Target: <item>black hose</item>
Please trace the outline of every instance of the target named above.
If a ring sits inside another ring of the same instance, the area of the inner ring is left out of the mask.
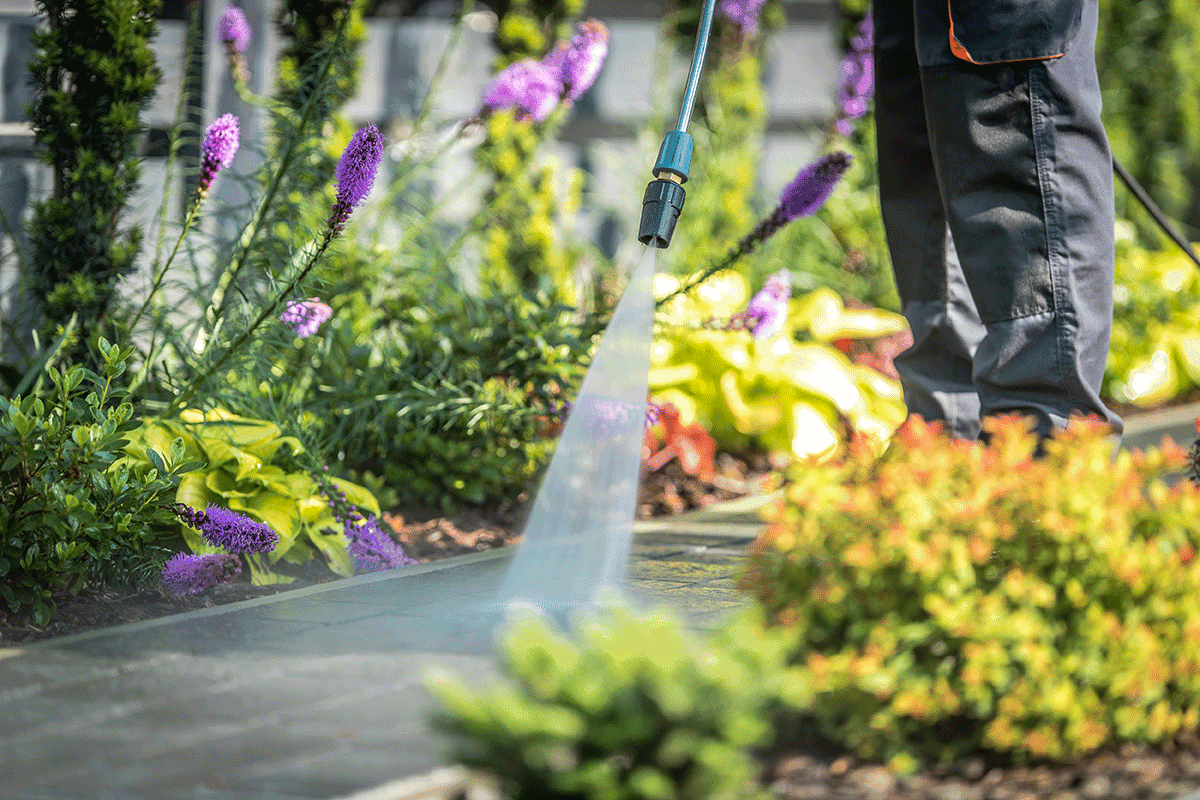
[[[1114,171],[1126,186],[1163,230],[1176,244],[1180,246],[1196,265],[1200,268],[1200,258],[1191,244],[1179,231],[1149,196],[1137,180],[1124,168],[1114,156],[1112,161]]]

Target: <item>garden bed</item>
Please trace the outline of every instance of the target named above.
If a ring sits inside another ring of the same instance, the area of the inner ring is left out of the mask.
[[[304,571],[289,585],[252,586],[245,572],[240,579],[196,595],[174,596],[159,584],[132,591],[86,588],[76,596],[56,595],[57,609],[46,625],[35,625],[26,614],[13,614],[0,606],[0,648],[13,647],[79,632],[106,628],[280,593],[339,579],[314,562],[312,570]],[[383,518],[403,547],[406,554],[421,563],[508,546],[519,542],[523,505],[519,504],[488,510],[470,510],[447,516],[428,510],[397,509],[383,514]],[[643,519],[679,513],[758,492],[771,467],[763,457],[748,461],[720,453],[713,481],[704,482],[683,472],[676,460],[646,476],[639,499],[638,517]]]

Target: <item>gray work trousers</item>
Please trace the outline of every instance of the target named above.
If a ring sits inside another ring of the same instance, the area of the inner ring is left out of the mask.
[[[909,412],[944,424],[956,438],[978,438],[981,417],[1014,412],[1031,416],[1045,436],[1076,414],[1101,416],[1120,434],[1121,422],[1099,399],[1112,322],[1114,221],[1111,155],[1100,117],[1101,99],[1094,56],[1098,0],[874,0],[877,142],[882,213],[898,289],[915,343],[895,359]]]

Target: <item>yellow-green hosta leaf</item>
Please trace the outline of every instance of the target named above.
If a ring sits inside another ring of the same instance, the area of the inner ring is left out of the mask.
[[[288,563],[297,564],[302,564],[313,558],[315,554],[313,548],[301,540],[297,540],[284,552],[278,556],[272,552],[271,557],[272,564],[282,560]]]
[[[355,572],[353,557],[347,552],[347,544],[344,534],[340,526],[328,533],[309,527],[308,541],[323,554],[331,571],[344,577],[353,576]]]
[[[204,472],[196,471],[183,475],[175,496],[176,502],[203,512],[210,503],[218,503],[220,498],[206,488]],[[201,533],[182,523],[181,532],[185,542],[192,551],[197,554],[223,552],[205,541]]]
[[[317,494],[296,500],[302,518],[305,524],[309,525],[313,524],[326,515],[329,510],[328,501],[321,494]]]
[[[298,506],[294,499],[266,492],[262,492],[251,498],[229,498],[229,508],[270,526],[280,536],[277,551],[285,551],[300,534],[303,529]]]
[[[808,393],[827,398],[843,413],[847,413],[861,402],[861,394],[851,364],[841,353],[823,345],[808,344],[792,345],[791,351],[778,359],[774,369],[786,377],[791,383]]]
[[[207,473],[204,479],[205,487],[212,493],[226,500],[234,498],[246,498],[253,497],[260,493],[262,489],[253,485],[241,486],[226,469],[216,469]]]
[[[264,570],[255,557],[250,557],[246,559],[249,565],[251,574],[251,583],[254,585],[266,585],[287,584],[293,582],[296,578],[279,574],[268,570]]]
[[[829,288],[822,287],[792,300],[790,311],[792,318],[797,326],[802,329],[811,329],[815,325],[824,325],[827,319],[837,319],[841,314],[844,308],[843,302],[838,294]]]
[[[649,386],[653,389],[665,387],[690,381],[698,377],[700,373],[699,368],[693,363],[686,363],[652,368],[649,373]]]
[[[741,374],[734,370],[728,370],[721,375],[720,386],[728,408],[735,420],[735,426],[739,432],[752,435],[761,433],[780,424],[783,420],[783,411],[778,403],[758,404],[751,404],[744,399],[740,386]]]
[[[344,479],[332,477],[328,479],[345,494],[348,501],[362,510],[378,515],[380,511],[378,502],[372,493],[364,487]]]
[[[814,406],[804,403],[795,403],[791,410],[791,435],[790,450],[798,458],[813,456],[825,456],[831,454],[839,442],[839,437],[833,423]]]

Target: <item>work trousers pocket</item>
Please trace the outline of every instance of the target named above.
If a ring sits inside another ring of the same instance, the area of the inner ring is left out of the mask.
[[[948,20],[948,50],[954,58],[976,64],[991,64],[1059,58],[1066,53],[1080,29],[1085,0],[946,0]],[[946,49],[938,47],[943,55]]]

